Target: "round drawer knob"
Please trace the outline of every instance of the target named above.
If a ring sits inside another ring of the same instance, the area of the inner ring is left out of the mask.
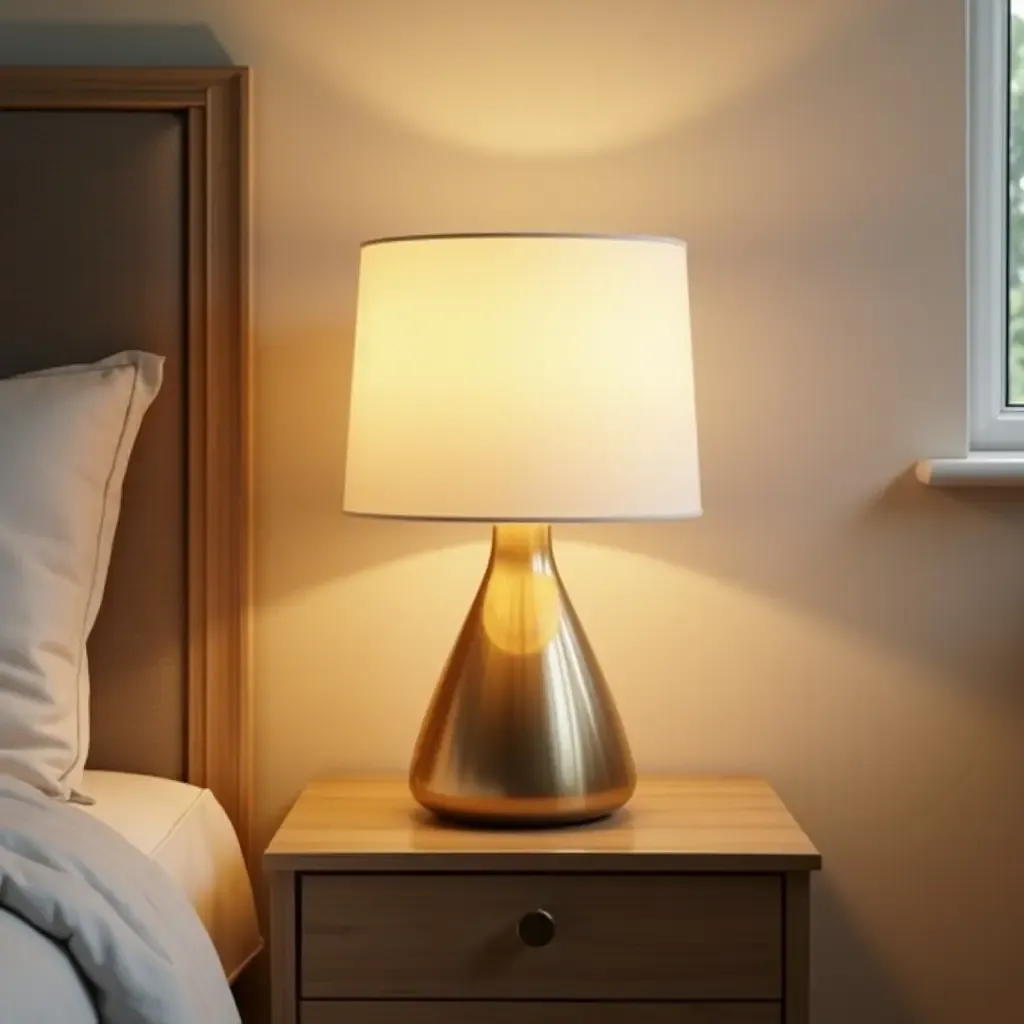
[[[525,945],[536,948],[548,945],[553,939],[555,935],[555,922],[553,916],[542,908],[525,914],[518,923],[517,930],[520,939]]]

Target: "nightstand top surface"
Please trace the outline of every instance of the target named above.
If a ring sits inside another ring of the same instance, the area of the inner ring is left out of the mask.
[[[800,871],[820,868],[821,856],[767,782],[753,777],[698,776],[641,779],[629,805],[613,817],[583,826],[540,830],[476,830],[439,823],[415,804],[403,780],[366,778],[314,781],[306,787],[269,845],[264,859],[267,869],[291,871],[744,871]]]

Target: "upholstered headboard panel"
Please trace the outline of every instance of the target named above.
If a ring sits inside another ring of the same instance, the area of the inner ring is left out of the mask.
[[[0,69],[0,377],[49,366],[90,361],[124,349],[143,349],[166,356],[164,388],[146,419],[128,473],[106,596],[89,648],[92,688],[92,747],[88,765],[190,779],[213,787],[238,822],[244,823],[247,785],[245,486],[246,455],[244,71],[75,71]]]
[[[6,111],[0,119],[0,376],[66,363],[91,361],[124,349],[142,349],[166,356],[165,385],[144,426],[126,479],[122,519],[115,544],[107,595],[88,650],[93,684],[91,765],[183,778],[185,771],[185,660],[184,401],[181,373],[185,347],[184,128],[181,116],[169,113]]]

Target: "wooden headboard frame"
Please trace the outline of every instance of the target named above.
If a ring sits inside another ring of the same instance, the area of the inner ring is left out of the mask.
[[[234,821],[244,847],[248,847],[251,810],[251,717],[249,664],[250,600],[250,368],[249,345],[248,72],[244,69],[0,68],[0,110],[167,111],[183,116],[186,126],[186,228],[187,516],[188,550],[185,584],[187,608],[187,715],[186,774],[188,781],[211,789]]]

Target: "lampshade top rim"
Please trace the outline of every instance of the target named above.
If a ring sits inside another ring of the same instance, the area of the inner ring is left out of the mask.
[[[685,249],[687,245],[686,241],[672,236],[662,236],[658,235],[574,232],[482,232],[418,234],[377,237],[360,242],[360,249],[389,244],[428,241],[472,240],[495,239],[529,239],[623,241],[630,241],[670,245]]]
[[[646,515],[637,513],[616,515],[546,516],[520,516],[498,517],[471,515],[409,513],[391,513],[343,508],[344,515],[355,518],[399,521],[498,524],[561,524],[595,524],[675,522],[701,518],[703,514],[703,507],[692,507],[684,511]]]

